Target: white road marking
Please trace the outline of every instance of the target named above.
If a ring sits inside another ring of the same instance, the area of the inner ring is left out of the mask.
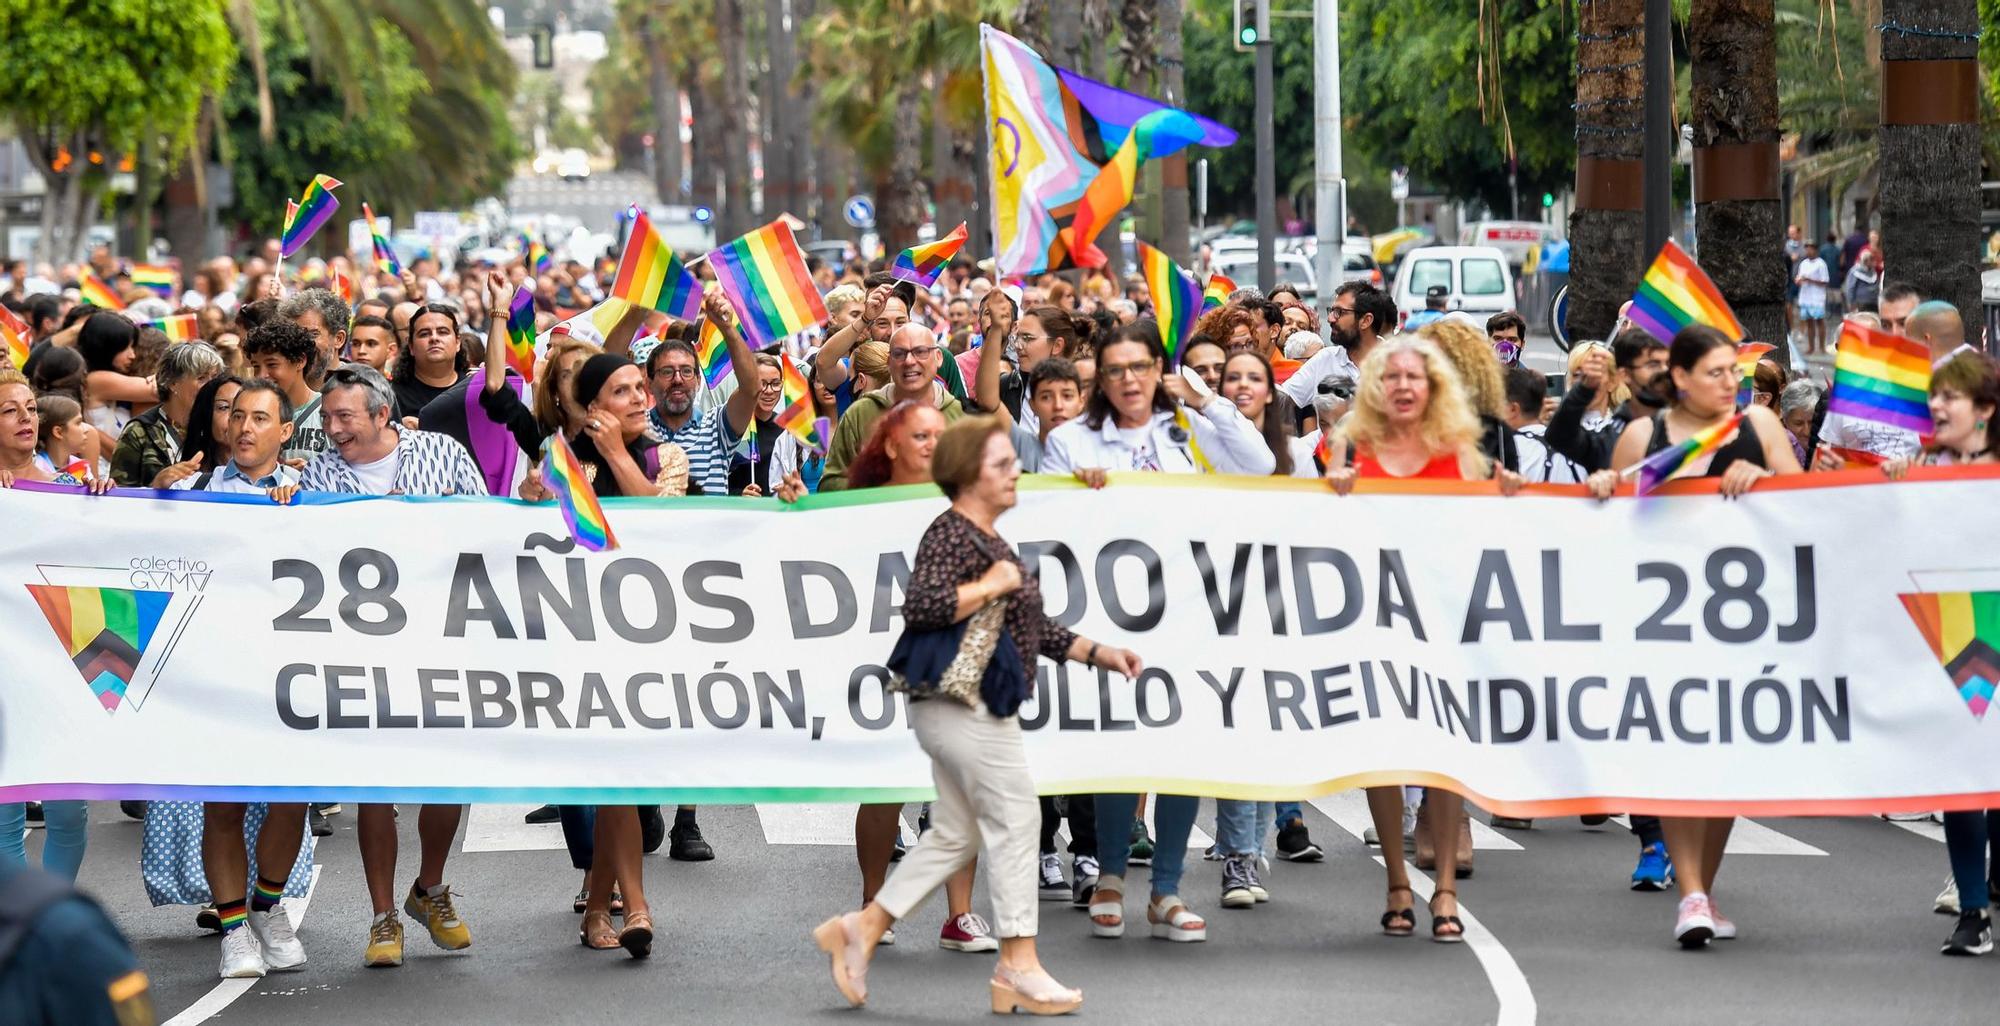
[[[1353,789],[1309,801],[1311,805],[1359,840],[1364,830],[1374,824],[1367,805],[1365,791]],[[1474,850],[1521,851],[1523,846],[1474,817],[1471,823]]]
[[[1827,852],[1748,818],[1738,818],[1725,847],[1724,855],[1755,855],[1828,856]],[[1629,829],[1629,816],[1618,816],[1612,818]]]
[[[1191,827],[1188,843],[1188,851],[1191,857],[1199,861],[1203,852],[1215,842],[1197,823]],[[1145,820],[1148,831],[1157,844],[1159,834],[1154,816],[1158,795],[1149,795],[1146,801]]]
[[[767,844],[853,846],[856,804],[801,804],[761,803],[754,806]],[[899,818],[900,832],[906,847],[914,846],[918,840],[910,819],[904,816]]]
[[[1943,825],[1933,820],[1928,819],[1919,821],[1909,821],[1893,820],[1885,821],[1896,827],[1943,844],[1945,840]]]
[[[468,853],[510,851],[564,850],[566,846],[560,823],[530,824],[524,822],[523,816],[540,805],[487,805],[473,804],[467,812],[462,851]]]
[[[200,999],[166,1022],[165,1026],[195,1026],[214,1017],[258,983],[259,979],[232,979],[221,981]],[[295,930],[302,928],[321,870],[320,864],[315,863],[310,874],[307,892],[302,898],[283,898],[282,903]]]
[[[1533,1026],[1538,1017],[1538,1004],[1526,977],[1507,949],[1461,901],[1457,913],[1463,924],[1465,943],[1472,951],[1489,981],[1498,1003],[1497,1023],[1501,1026]],[[1418,901],[1428,902],[1434,894],[1433,882],[1412,864],[1406,862],[1406,871]],[[1379,855],[1374,858],[1380,864],[1385,864]]]

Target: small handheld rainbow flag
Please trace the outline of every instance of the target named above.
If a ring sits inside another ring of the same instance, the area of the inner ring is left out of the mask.
[[[332,216],[339,205],[331,191],[343,183],[324,174],[316,174],[305,190],[295,209],[289,209],[281,240],[281,256],[289,257],[302,247]]]
[[[554,496],[573,539],[582,547],[590,551],[604,551],[617,548],[618,544],[596,495],[575,453],[561,431],[555,431],[544,442],[540,471],[544,483]]]
[[[818,417],[813,423],[812,431],[813,435],[812,445],[814,449],[824,455],[830,452],[830,448],[834,427],[832,420],[826,417]]]
[[[814,444],[813,430],[816,411],[809,383],[787,354],[781,353],[781,394],[780,405],[774,416],[774,421],[791,433],[803,444],[810,446]],[[754,436],[754,430],[749,433]]]
[[[898,254],[890,269],[891,276],[899,280],[908,281],[927,288],[934,284],[951,259],[968,240],[967,223],[961,222],[952,232],[930,243],[913,246]]]
[[[825,322],[829,318],[817,289],[812,282],[790,227],[780,219],[714,250],[708,256],[718,284],[737,311],[743,331],[754,348],[762,348],[799,331]]]
[[[1202,312],[1222,305],[1227,302],[1228,296],[1237,290],[1237,285],[1228,277],[1218,274],[1210,274],[1203,291]]]
[[[1827,419],[1872,421],[1928,435],[1934,428],[1928,405],[1932,367],[1928,348],[1923,342],[1875,330],[1859,321],[1844,321],[1836,350],[1832,387],[1828,403]]]
[[[720,386],[732,371],[732,364],[724,336],[720,328],[705,318],[701,323],[696,352],[705,386],[712,389]]]
[[[1695,323],[1718,329],[1732,341],[1741,341],[1746,334],[1719,290],[1688,254],[1669,239],[1643,277],[1626,316],[1630,322],[1662,342],[1669,342],[1681,330]]]
[[[1319,438],[1314,447],[1314,455],[1322,469],[1331,467],[1332,443],[1333,432],[1329,426],[1322,426]]]
[[[1757,365],[1765,355],[1775,350],[1775,345],[1757,342],[1746,342],[1738,345],[1736,360],[1740,379],[1737,401],[1739,407],[1749,406],[1754,397],[1754,378]]]
[[[381,233],[368,204],[364,202],[362,206],[364,217],[371,240],[371,246],[375,265],[379,272],[400,278],[402,268],[389,241]]]
[[[175,274],[171,266],[150,264],[135,264],[130,268],[130,278],[134,285],[144,287],[165,298],[172,298]]]
[[[90,463],[85,457],[79,454],[72,454],[65,463],[63,472],[80,481],[88,481],[92,475],[90,473]]]
[[[177,315],[141,322],[144,325],[156,328],[166,334],[170,342],[181,342],[197,340],[199,336],[198,318],[195,313]]]
[[[1690,436],[1679,443],[1661,450],[1626,472],[1625,476],[1637,476],[1636,494],[1644,495],[1685,472],[1694,461],[1717,450],[1738,426],[1745,414],[1739,410],[1727,420]]]
[[[1192,334],[1202,311],[1203,291],[1196,281],[1182,270],[1160,249],[1140,241],[1137,246],[1140,272],[1148,287],[1169,366],[1177,362],[1179,349]]]
[[[527,255],[527,266],[532,274],[538,275],[545,274],[550,270],[552,259],[550,252],[540,240],[532,240]]]
[[[82,271],[79,280],[79,290],[81,301],[105,310],[123,311],[126,305],[111,289],[108,284],[89,271]]]
[[[536,353],[536,325],[533,290],[528,287],[517,288],[510,304],[506,325],[507,339],[506,361],[527,382],[533,382]]]
[[[355,287],[353,278],[343,272],[335,271],[330,274],[329,282],[331,290],[350,306],[354,304]]]
[[[698,321],[703,292],[699,281],[689,272],[652,225],[645,212],[634,208],[632,231],[620,260],[610,294],[636,305],[661,312],[685,321]]]
[[[29,325],[10,309],[0,304],[0,351],[17,371],[24,366],[31,351],[30,330]]]

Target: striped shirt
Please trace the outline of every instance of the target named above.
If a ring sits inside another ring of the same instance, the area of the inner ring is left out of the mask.
[[[717,496],[728,495],[728,473],[732,457],[740,439],[729,427],[725,410],[696,411],[678,431],[668,427],[656,407],[649,415],[653,432],[660,441],[670,442],[678,446],[688,455],[691,481],[698,483],[703,494]]]
[[[406,429],[390,428],[398,431],[397,464],[391,494],[420,496],[487,495],[487,488],[481,471],[463,445],[445,434]],[[313,459],[301,474],[300,485],[304,490],[364,494],[383,494],[365,486],[361,478],[336,449],[329,449]]]

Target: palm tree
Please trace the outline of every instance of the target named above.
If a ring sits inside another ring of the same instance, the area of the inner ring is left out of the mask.
[[[1693,140],[1695,151],[1697,236],[1701,243],[1701,262],[1753,340],[1767,340],[1778,346],[1781,366],[1786,362],[1785,266],[1778,249],[1783,229],[1778,177],[1779,110],[1774,0],[1693,0],[1689,29]]]
[[[1892,281],[1914,286],[1925,295],[1954,304],[1971,331],[1980,323],[1980,205],[1981,131],[1977,97],[1979,16],[1976,0],[1882,0],[1883,91],[1879,140],[1881,160],[1881,225],[1885,267]]]
[[[1571,218],[1572,267],[1567,328],[1573,339],[1603,339],[1612,332],[1620,305],[1631,296],[1651,254],[1644,253],[1643,183],[1644,83],[1642,60],[1645,48],[1644,19],[1646,0],[1602,0],[1580,8],[1576,104],[1578,164],[1577,207]]]
[[[717,215],[717,239],[733,239],[754,226],[750,198],[751,188],[746,120],[750,108],[746,73],[747,43],[741,0],[715,0],[717,47],[723,62],[723,73],[719,98],[724,116],[718,119],[723,162],[723,200]]]
[[[1160,246],[1175,262],[1184,267],[1192,266],[1189,230],[1190,209],[1186,152],[1182,151],[1159,162],[1161,218],[1160,223]],[[1185,106],[1182,54],[1182,29],[1184,13],[1182,0],[1154,0],[1157,7],[1153,32],[1160,78],[1161,98],[1170,105]]]

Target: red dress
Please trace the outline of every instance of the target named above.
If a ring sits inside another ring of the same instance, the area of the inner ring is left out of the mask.
[[[1373,478],[1461,480],[1462,476],[1458,455],[1454,454],[1445,454],[1435,457],[1414,474],[1406,475],[1393,474],[1376,461],[1371,452],[1356,451],[1354,468],[1358,477]]]

